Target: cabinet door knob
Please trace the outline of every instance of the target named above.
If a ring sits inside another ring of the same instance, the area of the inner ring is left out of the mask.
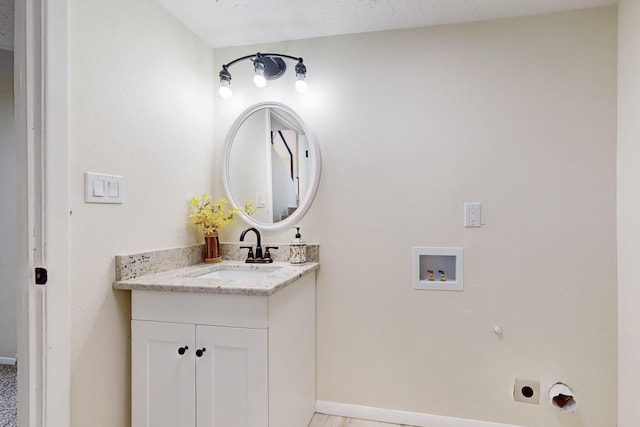
[[[181,347],[178,349],[178,353],[181,355],[184,355],[186,351],[190,347],[186,346],[183,346],[185,347]]]
[[[203,354],[206,350],[207,349],[203,347],[202,349],[197,349],[196,352],[196,356],[198,357],[202,357]]]

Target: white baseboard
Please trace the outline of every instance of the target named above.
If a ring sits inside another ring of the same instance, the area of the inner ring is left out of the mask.
[[[440,416],[421,413],[387,409],[340,403],[324,401],[316,401],[316,412],[331,415],[370,420],[374,421],[423,427],[523,427],[514,425]]]
[[[16,358],[10,357],[0,357],[0,364],[11,365],[15,365],[16,363]]]

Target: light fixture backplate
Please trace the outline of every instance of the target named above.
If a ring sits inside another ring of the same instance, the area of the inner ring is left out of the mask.
[[[268,80],[274,80],[279,78],[285,73],[286,69],[286,65],[283,59],[278,57],[263,56],[263,61],[265,66],[264,73],[264,77]]]

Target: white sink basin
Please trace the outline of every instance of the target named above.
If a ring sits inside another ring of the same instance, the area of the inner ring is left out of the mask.
[[[199,275],[194,277],[205,279],[213,278],[218,279],[255,279],[263,277],[281,268],[282,267],[262,267],[257,269],[241,268],[223,268]]]

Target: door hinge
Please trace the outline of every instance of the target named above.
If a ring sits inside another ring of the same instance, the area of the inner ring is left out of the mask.
[[[40,285],[44,285],[47,283],[48,277],[48,273],[46,268],[36,267],[35,270],[35,284]]]

